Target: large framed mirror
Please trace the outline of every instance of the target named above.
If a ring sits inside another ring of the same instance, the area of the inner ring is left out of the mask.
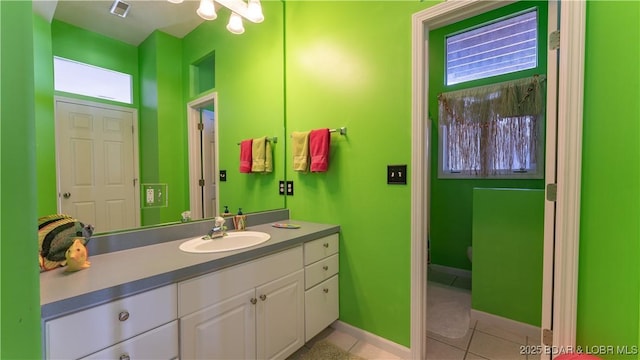
[[[99,30],[72,20],[91,16],[93,22],[101,22],[100,16],[112,16],[107,11],[104,15],[94,12],[95,1],[58,1],[50,28],[51,54],[36,50],[35,56],[56,56],[128,74],[132,77],[132,104],[124,104],[102,98],[93,98],[52,90],[52,96],[132,109],[136,115],[138,148],[136,152],[138,176],[130,180],[135,189],[137,220],[132,227],[129,222],[120,227],[96,226],[96,233],[124,231],[136,228],[180,223],[183,212],[194,209],[192,219],[208,218],[222,212],[226,205],[233,214],[241,208],[245,214],[285,208],[285,197],[278,194],[278,184],[285,179],[285,145],[283,5],[280,1],[263,3],[264,22],[259,24],[245,24],[246,32],[240,35],[228,33],[225,20],[201,22],[181,37],[169,34],[169,28],[159,28],[137,43],[126,42],[104,30]],[[38,152],[38,174],[48,174],[38,189],[40,217],[61,211],[60,204],[66,192],[57,181],[61,170],[55,155],[58,146],[55,142],[55,108],[47,122],[37,123],[38,139],[45,139],[47,149]],[[189,150],[190,104],[199,99],[213,98],[214,93],[216,99],[201,104],[199,115],[202,119],[211,118],[217,141],[201,143],[201,152],[213,155],[201,157],[203,178],[212,196],[195,206],[191,186],[194,177],[190,172],[191,156]],[[239,173],[239,144],[242,140],[263,137],[277,139],[272,143],[273,171],[266,173]],[[87,223],[98,222],[93,213],[81,211],[72,215]],[[137,6],[168,6],[162,2],[130,1],[133,10]],[[150,205],[146,196],[158,196],[158,189],[164,197]],[[51,161],[55,161],[55,174],[51,174]],[[220,181],[220,172],[224,173],[224,181]],[[71,19],[68,12],[76,13]],[[104,166],[97,160],[96,166]]]

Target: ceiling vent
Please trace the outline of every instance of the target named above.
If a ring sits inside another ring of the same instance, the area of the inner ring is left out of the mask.
[[[130,9],[130,5],[129,4],[119,0],[115,0],[110,9],[110,13],[122,17],[126,17]]]

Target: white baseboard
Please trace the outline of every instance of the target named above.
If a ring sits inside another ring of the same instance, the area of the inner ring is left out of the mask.
[[[510,331],[530,337],[534,338],[540,338],[541,334],[541,328],[525,323],[517,321],[496,315],[474,309],[470,309],[470,317],[472,322],[476,320]]]
[[[336,330],[346,333],[354,337],[360,341],[363,341],[377,347],[402,359],[411,359],[411,353],[410,349],[384,338],[338,320],[331,324],[331,327]]]
[[[427,269],[432,269],[436,271],[449,274],[463,277],[470,278],[472,277],[472,272],[469,270],[462,269],[434,264],[429,264]]]

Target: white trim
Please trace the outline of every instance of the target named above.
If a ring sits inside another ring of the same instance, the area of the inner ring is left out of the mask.
[[[554,346],[575,346],[577,293],[577,256],[579,235],[582,123],[584,56],[585,0],[561,2],[561,34],[562,54],[560,65],[558,118],[563,119],[558,128],[558,191],[556,227],[556,251],[554,261],[555,272],[553,314]],[[412,155],[411,252],[411,356],[415,359],[426,359],[426,243],[428,224],[427,214],[429,202],[428,184],[430,169],[425,166],[430,151],[426,145],[428,104],[423,98],[428,91],[428,36],[429,31],[508,4],[513,1],[492,1],[470,0],[466,1],[449,1],[435,5],[413,15],[412,24]]]
[[[410,359],[410,349],[384,338],[338,320],[337,320],[329,326],[332,328],[350,335],[357,339],[357,340],[365,342],[403,359]]]
[[[446,266],[435,264],[429,264],[428,269],[434,270],[439,272],[457,276],[468,278],[470,279],[472,275],[472,273],[470,270],[462,269]]]
[[[558,75],[558,50],[548,49],[547,64],[547,99],[545,149],[545,184],[553,184],[557,182],[556,168],[557,164],[557,97]],[[553,303],[553,261],[543,261],[542,277],[541,320],[541,329],[552,329]],[[556,206],[555,202],[546,200],[546,187],[545,190],[543,259],[553,259],[554,249]],[[558,29],[558,1],[549,1],[548,10],[548,19],[556,19],[556,21],[549,21],[547,35]],[[550,354],[540,353],[540,360],[550,359]]]
[[[202,210],[201,189],[199,185],[200,173],[200,166],[202,158],[200,142],[200,133],[197,126],[200,121],[200,107],[214,103],[214,131],[216,151],[215,150],[214,174],[219,174],[219,152],[217,151],[218,141],[218,103],[217,92],[213,92],[191,101],[187,105],[187,113],[188,121],[187,121],[189,168],[189,189],[190,209],[192,216],[192,220],[201,219]],[[215,193],[216,202],[219,202],[219,183],[215,188],[216,194]],[[219,211],[219,205],[214,208],[215,216],[217,216]]]
[[[135,214],[134,225],[136,228],[141,226],[140,220],[141,216],[140,191],[139,158],[139,146],[138,125],[139,121],[137,108],[131,107],[108,104],[94,101],[56,95],[54,97],[54,123],[57,125],[57,121],[55,117],[58,102],[66,102],[74,104],[120,111],[131,113],[133,118],[132,124],[133,128],[133,159],[134,195],[134,216]],[[56,189],[58,194],[61,194],[60,185],[60,175],[56,164]],[[60,196],[57,196],[57,208],[59,213],[61,212],[62,204]],[[56,144],[55,155],[57,165],[59,159],[58,148]],[[57,132],[54,137],[57,141]],[[57,130],[57,126],[53,127]]]
[[[556,206],[557,212],[556,225],[555,264],[554,269],[553,342],[554,346],[565,347],[576,345],[578,257],[580,210],[582,137],[585,39],[586,17],[586,0],[561,2],[560,29],[561,54],[559,65],[558,110],[558,128],[557,199]]]
[[[521,322],[493,314],[473,309],[470,309],[470,318],[472,322],[478,321],[490,325],[495,326],[508,331],[535,339],[541,337],[541,328],[536,326]]]

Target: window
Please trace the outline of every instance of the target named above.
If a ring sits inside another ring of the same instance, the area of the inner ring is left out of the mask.
[[[538,166],[541,155],[540,135],[544,118],[544,95],[541,76],[534,77],[440,94],[438,98],[439,106],[439,126],[440,152],[439,177],[444,178],[469,177],[542,178],[542,166]]]
[[[537,66],[537,41],[538,37],[537,28],[537,10],[532,10],[525,13],[457,34],[448,36],[445,41],[446,47],[446,84],[451,85],[473,80],[534,68]]]
[[[54,57],[54,87],[56,91],[60,91],[92,97],[110,100],[130,104],[132,104],[132,75],[106,69],[75,61],[58,57]]]

